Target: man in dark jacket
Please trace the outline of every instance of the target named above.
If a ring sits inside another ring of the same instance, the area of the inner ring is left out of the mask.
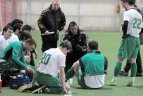
[[[86,53],[88,41],[87,43],[87,36],[85,32],[79,29],[76,23],[76,22],[73,21],[69,23],[69,25],[68,30],[64,33],[62,37],[62,41],[67,40],[71,42],[72,46],[72,50],[71,52],[67,54],[66,61],[66,67],[65,72],[67,72],[67,70],[71,68],[72,64],[75,62]]]
[[[48,8],[42,12],[39,19],[38,20],[38,26],[41,32],[42,42],[42,50],[43,52],[48,49],[51,48],[56,48],[57,46],[58,36],[58,32],[62,30],[63,30],[64,26],[65,26],[66,22],[65,16],[60,7],[60,1],[58,0],[52,0],[52,2],[49,8]]]

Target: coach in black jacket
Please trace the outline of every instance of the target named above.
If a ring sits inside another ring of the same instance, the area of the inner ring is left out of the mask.
[[[60,7],[60,1],[58,0],[52,0],[52,2],[49,8],[48,8],[42,12],[39,19],[38,20],[38,26],[41,32],[42,42],[42,50],[43,52],[48,49],[51,48],[56,48],[57,46],[58,36],[58,32],[62,30],[63,30],[64,26],[65,26],[66,22],[65,16]]]
[[[67,31],[63,33],[62,37],[62,41],[67,40],[71,42],[72,46],[72,50],[71,52],[67,54],[66,61],[66,67],[65,72],[67,72],[67,71],[72,65],[72,64],[85,54],[87,50],[87,46],[88,42],[87,41],[87,37],[86,32],[83,31],[79,29],[76,23],[76,22],[73,21],[69,23],[69,26]]]

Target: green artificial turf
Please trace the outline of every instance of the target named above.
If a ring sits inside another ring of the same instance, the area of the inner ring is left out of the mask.
[[[127,87],[126,85],[129,79],[130,79],[129,75],[128,77],[123,77],[119,76],[118,80],[117,85],[116,87],[106,86],[106,85],[101,89],[94,90],[80,89],[79,85],[77,84],[76,77],[74,77],[73,84],[71,85],[72,89],[72,96],[141,96],[142,93],[143,95],[143,77],[137,77],[135,82],[135,86],[133,87]],[[120,44],[121,38],[121,34],[123,33],[117,32],[88,32],[88,37],[90,42],[90,40],[95,40],[99,42],[99,48],[102,53],[106,56],[107,56],[109,63],[107,76],[106,74],[106,83],[110,81],[111,80],[114,68],[115,65],[117,52]],[[8,87],[4,87],[3,89],[2,87],[2,92],[0,96],[62,96],[64,95],[60,95],[42,94],[38,94],[24,93],[20,93],[15,90],[9,89]],[[33,32],[33,36],[35,39],[37,43],[37,50],[39,54],[38,60],[37,58],[36,61],[37,62],[40,60],[41,56],[41,39],[40,32]],[[141,45],[141,54],[143,54],[143,48]],[[125,64],[126,60],[125,61],[122,67],[123,68]]]

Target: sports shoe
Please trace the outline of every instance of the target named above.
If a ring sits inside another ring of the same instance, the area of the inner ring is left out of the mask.
[[[142,73],[136,73],[136,77],[142,77],[143,75]]]
[[[124,71],[122,71],[118,74],[121,76],[128,76],[128,73]]]
[[[24,85],[18,88],[17,91],[20,92],[24,92],[24,90],[31,88],[32,88],[32,83],[26,85]]]
[[[37,90],[32,91],[32,93],[42,93],[42,89],[45,88],[45,85],[41,87],[36,89]]]
[[[112,86],[116,86],[117,82],[116,81],[112,81],[108,83],[105,85]]]
[[[129,81],[127,85],[127,86],[131,87],[135,84],[133,82]]]

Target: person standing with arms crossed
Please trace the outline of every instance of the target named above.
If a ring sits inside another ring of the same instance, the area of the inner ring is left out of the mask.
[[[41,13],[40,18],[38,20],[38,26],[41,32],[42,42],[42,52],[43,52],[50,48],[55,48],[57,47],[57,43],[59,36],[59,31],[62,31],[66,23],[66,21],[65,16],[60,7],[60,0],[52,0],[50,7],[45,10]]]
[[[128,83],[127,86],[133,86],[134,84],[136,74],[137,70],[137,66],[136,61],[137,56],[140,46],[139,34],[141,30],[142,26],[142,17],[140,13],[134,8],[135,4],[135,0],[121,0],[123,7],[127,10],[124,12],[123,19],[123,27],[122,25],[123,34],[121,43],[118,53],[116,65],[114,71],[114,75],[112,81],[107,84],[107,85],[112,86],[116,86],[117,80],[118,75],[121,69],[122,63],[124,59],[128,59],[130,61],[131,65],[131,79]]]

